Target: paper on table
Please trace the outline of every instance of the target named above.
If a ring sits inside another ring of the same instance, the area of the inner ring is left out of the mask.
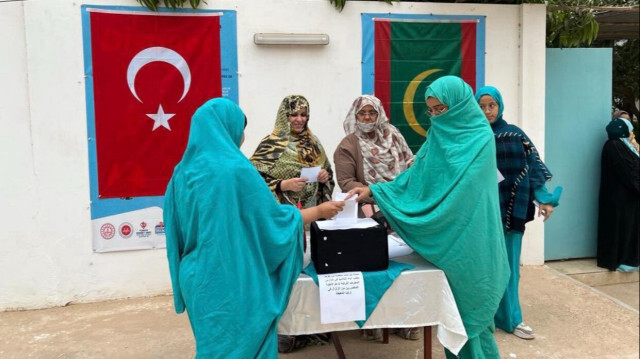
[[[498,183],[502,182],[505,178],[499,170],[497,170],[498,182]]]
[[[324,275],[318,275],[318,283],[320,295],[320,311],[322,324],[336,323],[366,319],[365,304],[365,293],[362,272],[344,272]]]
[[[300,177],[306,177],[307,179],[307,183],[317,182],[317,177],[321,169],[320,165],[315,167],[302,167]]]
[[[388,238],[388,246],[389,258],[401,257],[412,253],[413,252],[412,248],[407,245],[402,239],[395,235],[389,233]]]
[[[358,211],[358,205],[356,201],[356,196],[354,196],[345,201],[345,197],[347,196],[347,193],[333,193],[333,201],[344,201],[345,205],[342,211],[337,213],[333,219],[340,222],[347,223],[356,223],[358,218],[357,219]]]
[[[368,228],[376,226],[380,224],[374,220],[370,218],[357,218],[355,222],[350,222],[331,220],[317,221],[318,228],[324,230],[348,229],[355,228]]]

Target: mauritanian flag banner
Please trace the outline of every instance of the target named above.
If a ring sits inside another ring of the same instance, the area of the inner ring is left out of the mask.
[[[438,78],[447,75],[461,76],[475,91],[477,83],[477,20],[399,19],[373,18],[374,34],[374,93],[381,101],[391,121],[403,134],[415,154],[423,143],[430,123],[426,110],[424,95],[427,86]]]

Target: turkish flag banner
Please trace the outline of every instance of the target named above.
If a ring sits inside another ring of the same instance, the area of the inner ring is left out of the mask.
[[[164,195],[174,167],[181,159],[188,140],[191,117],[197,108],[210,98],[221,96],[220,26],[219,13],[155,13],[90,9],[91,59],[93,81],[98,187],[98,198],[123,198]]]

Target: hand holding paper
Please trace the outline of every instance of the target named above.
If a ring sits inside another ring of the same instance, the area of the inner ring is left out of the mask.
[[[364,187],[357,187],[351,190],[347,193],[347,197],[348,199],[355,198],[358,202],[365,198],[369,197],[371,196],[371,192],[370,187],[366,186]]]
[[[345,204],[343,210],[335,216],[334,220],[341,222],[345,222],[354,223],[357,221],[358,211],[358,206],[354,196],[346,200],[344,199],[347,197],[347,193],[334,193],[333,198],[334,201],[344,201]]]
[[[302,177],[300,178],[292,178],[287,180],[283,180],[280,185],[280,189],[283,191],[287,191],[298,192],[302,190],[306,184],[307,180],[306,178]]]
[[[319,181],[318,180],[318,174],[320,173],[321,167],[319,166],[315,166],[317,167],[306,167],[301,169],[301,172],[300,177],[308,178],[307,179],[307,183],[311,183]]]
[[[329,172],[325,169],[321,169],[318,174],[317,178],[318,182],[323,183],[325,183],[329,181],[330,177]]]
[[[341,201],[328,201],[330,202],[325,202],[317,206],[320,214],[319,217],[322,218],[331,218],[338,214],[343,210],[345,203]]]

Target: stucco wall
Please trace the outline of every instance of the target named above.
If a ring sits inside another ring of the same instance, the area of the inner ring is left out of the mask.
[[[80,10],[83,1],[55,0],[33,1],[0,3],[0,33],[12,35],[0,37],[0,122],[2,137],[0,144],[2,176],[0,190],[2,229],[0,236],[3,251],[0,260],[0,309],[49,307],[69,303],[169,293],[170,287],[164,249],[96,254],[92,252],[91,241],[87,138]],[[544,148],[544,95],[544,5],[509,6],[468,4],[398,3],[391,6],[378,2],[349,2],[341,14],[325,0],[302,0],[224,1],[209,1],[208,8],[237,10],[238,29],[239,98],[249,120],[243,152],[249,156],[261,138],[271,131],[279,103],[286,94],[303,93],[310,101],[312,118],[310,126],[331,155],[343,136],[342,123],[351,102],[361,91],[361,31],[360,12],[420,13],[463,15],[486,15],[486,83],[501,88],[505,101],[505,118],[523,126],[539,148]],[[255,32],[301,32],[330,34],[330,45],[321,47],[263,47],[252,44]],[[524,263],[539,264],[543,259],[543,231],[533,229],[528,234],[523,256]],[[138,6],[134,0],[126,1],[95,1],[90,4]]]

